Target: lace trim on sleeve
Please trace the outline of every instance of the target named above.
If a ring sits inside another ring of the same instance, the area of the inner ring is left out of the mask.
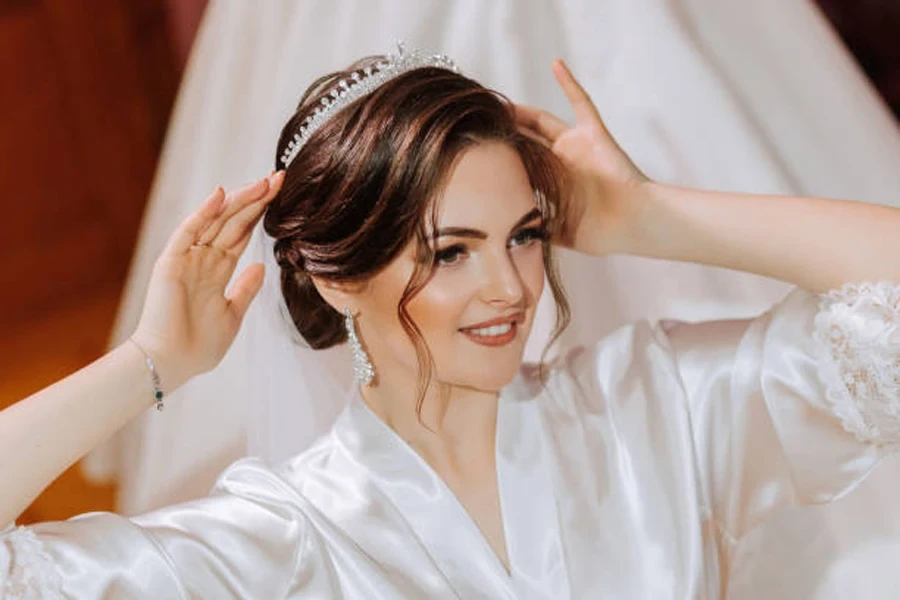
[[[849,284],[820,297],[820,310],[816,316],[814,338],[822,351],[822,359],[830,364],[823,364],[820,371],[827,390],[827,400],[845,428],[860,441],[879,444],[900,443],[900,286],[887,282],[876,283]]]
[[[11,527],[0,532],[0,598],[7,600],[29,600],[38,598],[52,600],[62,599],[62,580],[51,559],[44,550],[41,542],[30,528],[24,527]]]

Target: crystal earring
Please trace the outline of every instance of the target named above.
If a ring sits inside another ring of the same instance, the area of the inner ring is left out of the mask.
[[[349,308],[345,308],[343,312],[345,319],[345,325],[352,354],[354,374],[356,381],[366,386],[370,386],[374,378],[375,372],[367,354],[361,344],[357,335],[354,318]]]

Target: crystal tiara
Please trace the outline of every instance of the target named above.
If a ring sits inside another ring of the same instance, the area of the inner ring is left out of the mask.
[[[370,93],[385,83],[407,72],[424,67],[436,67],[448,69],[458,73],[458,68],[452,60],[443,54],[427,54],[416,51],[407,52],[404,43],[399,42],[397,52],[389,55],[375,65],[353,72],[349,78],[339,81],[328,94],[321,99],[321,105],[302,122],[299,132],[295,133],[281,156],[282,167],[287,168],[313,134],[319,128],[332,116],[350,104]]]

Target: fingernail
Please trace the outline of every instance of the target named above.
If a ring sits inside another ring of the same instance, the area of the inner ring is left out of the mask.
[[[218,204],[217,211],[220,211],[224,209],[225,204],[224,200],[225,196],[225,192],[223,187],[219,185],[215,189],[213,193],[213,203]]]

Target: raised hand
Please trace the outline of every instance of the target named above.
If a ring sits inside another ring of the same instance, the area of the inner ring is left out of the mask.
[[[559,231],[555,232],[557,244],[591,254],[605,254],[627,250],[630,231],[643,209],[644,199],[643,189],[648,180],[619,146],[608,131],[591,99],[561,60],[553,63],[553,72],[574,110],[576,121],[575,126],[570,126],[559,118],[543,110],[523,105],[516,105],[516,118],[523,131],[548,145],[569,169],[571,187],[567,196]]]
[[[154,266],[141,319],[132,339],[152,356],[162,379],[163,389],[172,390],[193,376],[211,370],[219,363],[234,340],[246,311],[262,285],[265,271],[262,264],[250,265],[238,278],[226,294],[226,287],[234,272],[239,258],[249,243],[253,229],[269,202],[277,193],[283,181],[282,171],[226,195],[220,187],[190,216],[178,227]]]

